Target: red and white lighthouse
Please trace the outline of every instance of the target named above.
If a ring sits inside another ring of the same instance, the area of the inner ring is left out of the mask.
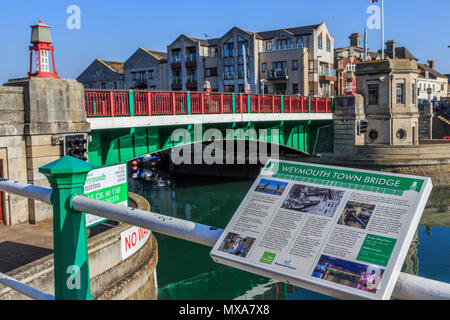
[[[30,51],[30,70],[27,77],[55,78],[59,78],[58,74],[55,69],[54,52],[54,47],[51,45],[52,41],[50,31],[50,26],[43,24],[41,18],[38,25],[31,26],[32,30],[32,34],[31,39],[32,46],[29,47]],[[35,58],[35,68],[33,73],[33,54]]]

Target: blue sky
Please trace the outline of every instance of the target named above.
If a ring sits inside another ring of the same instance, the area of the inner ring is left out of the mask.
[[[165,51],[167,47],[179,34],[183,33],[196,37],[204,37],[204,33],[211,37],[217,37],[222,35],[235,25],[250,31],[259,31],[314,24],[325,21],[335,39],[335,47],[347,46],[349,42],[348,37],[353,32],[363,33],[368,16],[366,12],[370,0],[281,0],[277,1],[261,0],[230,0],[226,1],[208,0],[179,0],[165,1],[143,0],[23,0],[7,1],[3,0],[0,9],[0,36],[4,45],[0,53],[0,82],[4,83],[7,79],[26,76],[29,66],[29,57],[30,25],[35,24],[41,16],[44,23],[51,25],[55,51],[57,70],[62,78],[76,78],[96,57],[108,60],[124,61],[139,47],[155,50]],[[385,0],[385,8],[386,40],[396,39],[398,46],[406,46],[418,58],[423,62],[430,59],[435,60],[436,68],[440,73],[450,73],[450,22],[448,14],[450,10],[450,0]],[[69,15],[65,11],[69,5],[78,5],[81,9],[81,30],[70,30],[65,26]],[[371,50],[380,49],[380,30],[369,31],[369,46]]]

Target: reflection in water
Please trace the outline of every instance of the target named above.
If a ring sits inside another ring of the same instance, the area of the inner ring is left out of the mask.
[[[330,298],[313,292],[242,271],[214,263],[209,255],[211,248],[202,246],[156,233],[158,241],[159,251],[158,275],[159,299],[171,299],[175,300],[186,299],[198,300],[213,299],[252,299],[256,300],[295,299],[313,300]],[[225,227],[252,185],[253,180],[235,181],[218,181],[214,178],[200,179],[196,178],[160,186],[130,179],[130,191],[143,195],[151,202],[151,211],[221,228]],[[401,271],[450,283],[450,241],[450,231],[449,188],[434,189],[421,221],[421,225],[417,231]]]

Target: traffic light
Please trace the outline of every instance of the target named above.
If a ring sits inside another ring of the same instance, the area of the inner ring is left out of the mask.
[[[67,156],[71,156],[79,159],[85,161],[87,161],[87,140],[84,134],[70,134],[64,136],[64,155]]]
[[[357,127],[358,135],[362,135],[366,133],[367,131],[368,125],[368,121],[364,120],[359,120],[357,123]]]

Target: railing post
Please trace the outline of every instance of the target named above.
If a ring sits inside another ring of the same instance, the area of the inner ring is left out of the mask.
[[[51,200],[53,207],[53,231],[54,253],[54,274],[55,300],[92,300],[90,285],[88,253],[85,214],[72,209],[71,201],[74,195],[83,194],[83,189],[87,175],[94,167],[90,164],[72,157],[66,156],[40,168],[39,171],[46,176],[53,190],[51,196]]]
[[[171,92],[171,98],[172,110],[172,114],[175,115],[176,115],[176,103],[175,92]]]
[[[275,97],[273,94],[272,99],[272,113],[275,113]]]
[[[292,113],[292,96],[289,96],[289,113]]]
[[[247,101],[248,113],[251,113],[251,95],[247,94]]]
[[[258,110],[258,114],[261,113],[261,95],[258,95],[258,103],[257,101],[258,105],[257,106]]]
[[[234,115],[236,112],[236,98],[234,92],[232,95],[232,111]]]
[[[224,97],[222,92],[220,95],[220,113],[223,114],[224,114]]]
[[[187,114],[190,115],[191,115],[191,95],[190,91],[187,91],[186,99],[187,103]]]
[[[311,97],[308,97],[308,112],[311,113]]]
[[[285,96],[281,95],[280,100],[280,113],[284,113],[284,97]]]
[[[201,114],[204,114],[205,100],[205,96],[203,92],[200,95],[200,100]]]
[[[241,93],[240,92],[239,97],[240,112],[242,115],[243,111],[243,94]]]
[[[115,109],[114,100],[114,96],[112,91],[110,91],[109,94],[109,103],[111,110],[111,117],[114,117],[115,115]]]
[[[129,106],[130,116],[133,117],[134,115],[134,97],[133,90],[130,90],[129,93]]]
[[[151,93],[149,92],[148,91],[146,95],[147,99],[148,112],[148,116],[151,116],[152,114],[152,110],[151,97]]]

